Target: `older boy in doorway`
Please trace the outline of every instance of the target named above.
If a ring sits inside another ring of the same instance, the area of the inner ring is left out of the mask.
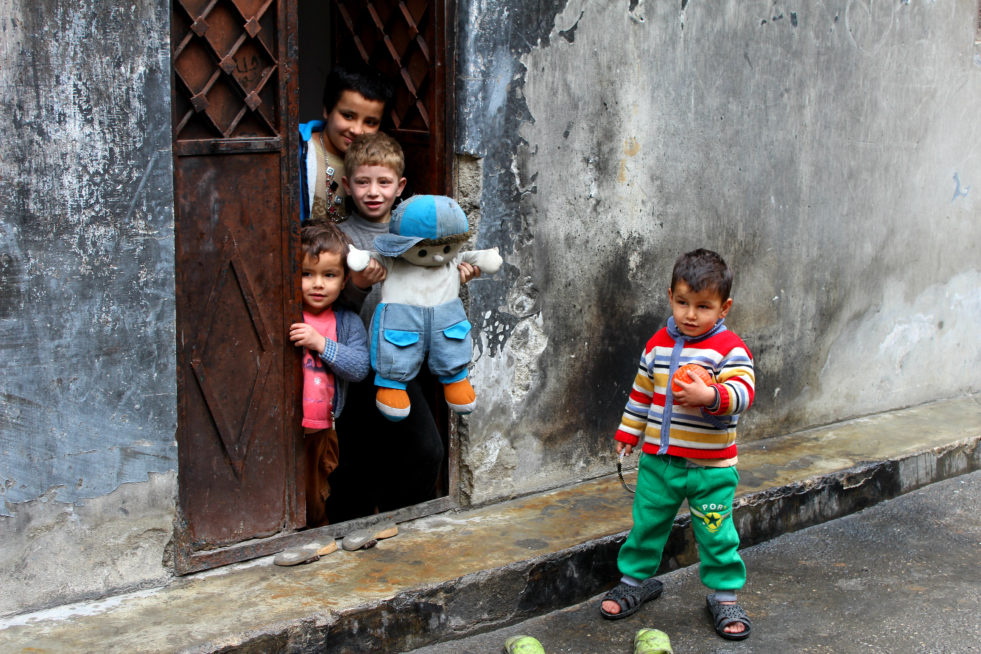
[[[341,183],[344,173],[344,156],[352,140],[361,134],[375,133],[381,128],[384,113],[393,96],[393,91],[389,81],[375,71],[365,68],[337,66],[328,74],[323,95],[324,119],[302,123],[299,127],[301,139],[300,163],[301,177],[301,220],[313,219],[329,219],[335,222],[342,220],[347,215],[346,192]]]

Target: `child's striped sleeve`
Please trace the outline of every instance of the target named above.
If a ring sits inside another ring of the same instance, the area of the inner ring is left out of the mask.
[[[741,347],[731,349],[721,363],[721,368],[717,376],[719,396],[719,405],[712,413],[716,415],[738,415],[748,409],[752,403],[755,395],[755,374],[752,357],[747,350]]]
[[[620,425],[615,435],[615,439],[633,446],[642,440],[647,424],[647,419],[652,401],[654,390],[654,384],[649,372],[647,362],[648,351],[644,351]]]

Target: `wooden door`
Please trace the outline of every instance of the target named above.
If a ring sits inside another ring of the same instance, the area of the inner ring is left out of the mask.
[[[239,542],[281,534],[303,525],[302,504],[296,490],[297,444],[302,437],[296,413],[299,365],[286,336],[289,322],[299,314],[295,268],[297,151],[294,61],[289,49],[296,31],[294,2],[267,0],[173,0],[172,7],[173,116],[175,204],[178,386],[179,525],[177,531],[177,569],[182,573],[253,557],[282,547],[273,543],[234,547]]]

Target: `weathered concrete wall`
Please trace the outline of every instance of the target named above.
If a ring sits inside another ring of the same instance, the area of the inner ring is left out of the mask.
[[[0,111],[6,124],[0,148],[0,368],[0,574],[4,578],[0,613],[136,585],[167,575],[162,554],[172,528],[176,475],[176,405],[172,179],[169,103],[169,3],[155,0],[120,3],[54,0],[0,0]]]
[[[974,333],[981,316],[978,204],[972,188],[981,182],[978,111],[981,106],[981,59],[975,46],[978,6],[974,0],[954,2],[834,0],[796,5],[767,1],[590,2],[579,0],[536,2],[464,2],[459,11],[459,150],[483,158],[480,246],[502,245],[506,271],[471,285],[472,313],[481,330],[475,380],[482,406],[471,418],[462,452],[465,492],[476,502],[611,471],[611,436],[619,418],[643,343],[669,316],[666,293],[674,257],[698,246],[720,250],[736,271],[735,305],[727,324],[745,339],[758,360],[757,404],[742,423],[741,438],[749,440],[978,390],[981,351]]]

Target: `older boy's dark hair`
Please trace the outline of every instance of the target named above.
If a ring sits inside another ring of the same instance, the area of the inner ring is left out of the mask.
[[[680,256],[676,261],[672,272],[671,288],[673,292],[678,282],[683,281],[696,293],[707,289],[716,291],[724,303],[729,298],[732,286],[733,276],[732,271],[720,255],[707,249],[696,249]]]
[[[336,105],[342,93],[349,90],[357,92],[368,100],[382,101],[387,111],[394,95],[394,90],[390,81],[379,72],[364,65],[352,64],[338,64],[330,71],[325,82],[323,97],[323,105],[326,112],[332,111]]]
[[[317,260],[322,253],[326,252],[340,255],[341,260],[345,273],[347,272],[347,255],[351,241],[346,234],[339,229],[334,223],[326,220],[307,220],[301,228],[301,250],[303,254]]]

